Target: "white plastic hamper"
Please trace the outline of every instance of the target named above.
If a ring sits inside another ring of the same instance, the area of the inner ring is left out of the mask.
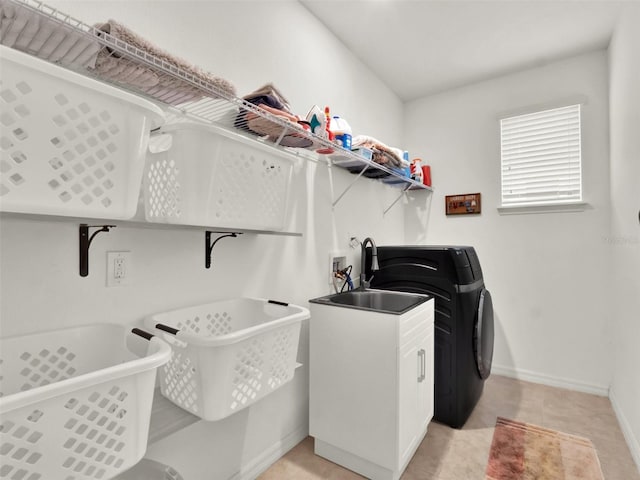
[[[153,315],[144,320],[149,329],[155,328],[173,348],[172,358],[160,371],[161,391],[164,396],[182,408],[206,420],[220,420],[254,403],[291,380],[294,374],[301,322],[309,317],[308,309],[295,305],[254,298],[236,298]],[[159,324],[178,330],[175,334],[162,332],[155,327]]]
[[[285,226],[287,202],[294,160],[287,154],[257,141],[212,125],[192,123],[165,125],[152,137],[143,182],[146,220],[154,222],[265,230],[282,230]]]
[[[137,463],[145,454],[157,367],[168,361],[172,349],[157,337],[146,340],[118,325],[98,324],[42,333],[0,339],[0,479],[61,480],[110,479]]]
[[[136,96],[40,59],[0,45],[0,69],[2,73],[0,91],[0,210],[13,212],[116,219],[132,218],[136,211],[150,129],[161,125],[163,112],[154,104]]]

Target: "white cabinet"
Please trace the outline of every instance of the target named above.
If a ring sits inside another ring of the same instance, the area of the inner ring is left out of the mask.
[[[433,334],[425,332],[417,336],[413,342],[400,349],[399,356],[399,450],[402,459],[409,459],[413,453],[412,447],[421,441],[427,425],[433,415],[433,355],[428,356],[428,352],[433,352]]]
[[[374,480],[398,480],[424,436],[433,414],[433,307],[433,298],[426,302],[401,315],[397,315],[311,303],[310,348],[310,433],[315,439],[315,453]]]

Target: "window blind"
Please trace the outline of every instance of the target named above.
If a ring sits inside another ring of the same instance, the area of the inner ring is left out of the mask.
[[[581,139],[580,104],[501,119],[500,123],[501,131],[501,158],[502,206],[516,206],[554,204],[582,201],[581,176]]]

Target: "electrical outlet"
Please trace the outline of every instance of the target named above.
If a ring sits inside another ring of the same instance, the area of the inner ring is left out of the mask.
[[[121,251],[117,252],[107,252],[107,287],[131,285],[132,277],[132,253],[129,251]]]

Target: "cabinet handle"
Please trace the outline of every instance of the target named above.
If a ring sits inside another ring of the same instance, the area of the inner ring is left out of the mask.
[[[421,360],[420,363],[420,375],[418,378],[418,382],[423,382],[426,378],[426,352],[423,348],[418,351],[418,355]]]

